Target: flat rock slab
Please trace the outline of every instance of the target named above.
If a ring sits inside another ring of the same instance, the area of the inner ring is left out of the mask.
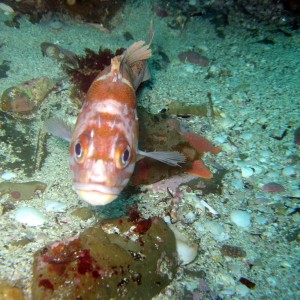
[[[157,218],[130,222],[124,218],[118,218],[101,222],[77,236],[65,241],[55,243],[36,252],[34,256],[32,295],[33,299],[150,299],[157,294],[170,283],[175,274],[177,266],[177,258],[174,234],[162,219]]]

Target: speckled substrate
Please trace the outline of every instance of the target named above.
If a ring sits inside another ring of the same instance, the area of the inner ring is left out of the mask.
[[[295,209],[299,203],[299,147],[293,143],[293,131],[299,126],[300,80],[300,31],[293,31],[289,36],[268,26],[232,19],[226,27],[222,28],[225,38],[218,37],[214,26],[208,19],[196,18],[188,23],[182,31],[169,29],[166,24],[166,19],[160,19],[152,13],[150,5],[141,4],[134,9],[129,6],[113,20],[116,27],[110,34],[76,22],[48,22],[32,24],[24,18],[20,22],[20,29],[7,27],[2,23],[7,17],[0,13],[1,60],[11,61],[8,77],[0,80],[0,92],[23,81],[42,76],[49,76],[55,79],[65,76],[57,63],[41,55],[40,44],[45,41],[56,43],[76,53],[82,53],[85,47],[98,50],[99,45],[114,49],[129,46],[131,42],[124,39],[123,33],[129,31],[136,40],[145,38],[150,19],[154,20],[155,30],[154,48],[160,46],[171,60],[168,69],[154,72],[152,90],[145,88],[138,101],[153,112],[158,112],[173,100],[195,103],[208,103],[207,93],[211,91],[215,110],[221,115],[212,122],[211,118],[191,117],[185,121],[195,132],[202,133],[224,149],[216,158],[208,155],[203,160],[212,170],[219,165],[229,170],[223,181],[223,195],[210,195],[198,198],[204,200],[219,213],[218,217],[206,211],[195,209],[195,203],[187,197],[176,211],[178,221],[175,225],[199,245],[199,255],[193,263],[179,269],[177,278],[156,299],[183,299],[198,292],[199,299],[209,299],[217,295],[224,299],[253,299],[300,299],[299,284],[299,231],[296,237],[300,216]],[[13,210],[0,217],[0,279],[14,282],[30,296],[31,272],[33,253],[48,243],[70,237],[95,223],[97,219],[123,215],[126,205],[138,200],[139,207],[145,216],[164,216],[171,202],[170,197],[163,201],[169,194],[158,194],[153,191],[131,196],[126,193],[108,207],[92,208],[95,216],[84,222],[70,214],[74,209],[88,205],[80,201],[72,189],[68,163],[68,145],[52,136],[47,143],[49,154],[43,167],[30,180],[37,180],[47,183],[48,187],[42,195],[37,195],[31,200],[14,203],[17,208],[23,205],[36,207],[47,216],[47,223],[39,227],[26,227],[13,221]],[[45,113],[58,102],[61,106],[60,111],[52,111],[56,116],[73,120],[76,115],[76,107],[69,102],[67,85],[62,87],[62,92],[52,92],[41,107]],[[211,63],[210,69],[180,63],[177,54],[193,47],[203,50]],[[252,214],[251,228],[243,229],[230,222],[230,212],[237,209],[245,210]],[[64,213],[46,213],[44,205],[45,198],[67,203],[69,209]],[[223,256],[220,251],[223,244],[241,247],[247,253],[246,257],[238,258]],[[223,235],[229,239],[222,241],[204,228],[212,219],[223,226]],[[262,193],[262,185],[269,182],[277,182],[284,186],[286,192],[279,194]],[[255,288],[245,291],[243,284],[238,281],[242,276],[255,284]],[[1,144],[0,151],[11,161],[14,157],[13,150]],[[24,246],[11,246],[12,242],[28,237],[32,241]],[[42,126],[39,111],[33,122],[36,130]],[[29,180],[20,171],[14,181],[24,182]],[[274,45],[257,42],[265,39],[274,40]],[[281,171],[287,166],[292,166],[293,174]],[[287,128],[287,134],[280,140],[270,136],[280,137]],[[190,212],[195,213],[192,219],[184,217]],[[0,199],[2,205],[7,200],[7,194]]]

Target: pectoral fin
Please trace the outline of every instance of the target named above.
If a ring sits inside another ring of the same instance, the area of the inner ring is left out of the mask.
[[[139,150],[138,149],[138,154],[142,156],[143,157],[148,157],[159,161],[172,166],[180,166],[179,164],[183,163],[186,161],[186,157],[181,153],[176,151],[162,151],[146,152]]]
[[[52,134],[52,135],[63,139],[69,142],[71,141],[72,137],[72,133],[73,131],[70,125],[64,121],[58,118],[51,118],[47,120],[46,120],[44,124],[44,129],[47,133]]]

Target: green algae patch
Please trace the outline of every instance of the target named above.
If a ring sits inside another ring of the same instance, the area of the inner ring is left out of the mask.
[[[0,196],[4,195],[5,194],[10,194],[12,200],[27,200],[32,198],[37,190],[42,191],[42,192],[46,189],[47,185],[45,183],[38,181],[33,181],[21,183],[18,183],[5,181],[0,183]]]
[[[150,299],[157,294],[170,283],[176,273],[177,261],[175,238],[173,233],[161,218],[143,219],[136,222],[131,222],[124,218],[118,218],[101,222],[77,236],[65,241],[55,243],[36,252],[34,256],[32,290],[32,299],[117,299]]]

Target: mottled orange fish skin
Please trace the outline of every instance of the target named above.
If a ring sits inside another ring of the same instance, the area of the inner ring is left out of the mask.
[[[80,198],[93,205],[104,205],[116,199],[119,194],[127,184],[133,172],[136,160],[136,156],[138,139],[138,121],[136,109],[136,97],[131,78],[125,69],[114,71],[112,65],[101,72],[92,84],[88,92],[83,106],[78,116],[70,149],[70,160],[71,171],[73,175],[74,188]]]

